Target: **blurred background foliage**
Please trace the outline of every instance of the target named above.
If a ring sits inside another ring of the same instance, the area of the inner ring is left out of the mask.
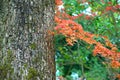
[[[63,35],[56,35],[55,37],[55,41],[56,59],[56,69],[57,67],[56,75],[58,76],[62,76],[68,80],[76,80],[81,77],[86,77],[87,80],[112,80],[111,75],[112,77],[117,70],[118,74],[120,69],[115,70],[110,68],[106,65],[104,63],[104,58],[98,55],[99,56],[94,57],[92,54],[93,46],[91,46],[83,41],[79,40],[77,43],[72,46],[68,46]],[[102,36],[107,36],[113,44],[116,44],[120,52],[120,9],[119,7],[118,12],[114,12],[106,9],[108,8],[106,7],[118,5],[120,4],[120,1],[118,0],[63,0],[64,4],[65,12],[70,15],[73,16],[75,16],[81,14],[86,14],[75,20],[75,21],[83,26],[84,30],[90,32],[94,34],[98,34]],[[101,39],[103,38],[98,38],[95,40],[102,42],[104,45],[104,41]],[[95,14],[95,16],[88,18],[86,17],[92,16],[90,15]],[[86,15],[88,16],[85,16]]]

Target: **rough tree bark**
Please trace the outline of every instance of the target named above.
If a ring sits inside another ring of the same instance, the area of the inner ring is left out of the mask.
[[[55,4],[54,0],[9,0],[8,3],[7,13],[5,22],[3,34],[5,35],[3,41],[2,41],[4,46],[1,52],[0,59],[2,59],[0,65],[0,73],[2,80],[55,80],[55,65],[53,43],[53,36],[47,32],[49,32],[49,30],[53,30],[54,24],[54,10]],[[2,68],[5,67],[7,68]]]

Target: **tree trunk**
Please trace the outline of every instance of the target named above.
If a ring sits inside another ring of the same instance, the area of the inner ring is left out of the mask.
[[[49,35],[49,30],[53,30],[54,24],[54,10],[55,4],[54,0],[11,0],[9,3],[7,10],[8,9],[6,17],[7,19],[5,22],[4,30],[5,34],[4,32],[3,46],[4,44],[2,51],[1,50],[2,55],[0,56],[2,60],[2,61],[0,64],[0,76],[2,79],[3,80],[36,80],[55,80],[55,65],[53,43],[53,37],[50,33]]]

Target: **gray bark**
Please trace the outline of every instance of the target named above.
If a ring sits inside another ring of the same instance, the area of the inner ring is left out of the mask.
[[[12,0],[9,2],[8,3],[6,19],[3,32],[4,36],[4,39],[2,40],[3,46],[1,53],[1,57],[2,61],[0,64],[1,76],[3,79],[1,80],[55,80],[55,65],[53,43],[53,36],[47,32],[50,30],[53,30],[54,24],[54,0]],[[4,67],[8,68],[4,70],[3,66]],[[3,75],[1,74],[4,73]]]

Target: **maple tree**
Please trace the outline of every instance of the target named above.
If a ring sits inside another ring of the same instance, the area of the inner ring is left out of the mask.
[[[91,19],[95,17],[93,16],[97,16],[94,11],[92,14],[93,15],[89,15],[82,13],[81,13],[76,16],[72,16],[66,13],[63,7],[61,7],[61,10],[59,6],[64,4],[63,3],[62,0],[56,0],[56,12],[55,19],[56,25],[55,30],[57,34],[61,34],[65,36],[66,37],[66,41],[68,45],[73,46],[79,39],[82,40],[91,45],[94,45],[93,54],[95,56],[99,54],[103,57],[105,57],[106,61],[105,64],[109,64],[112,68],[119,68],[120,66],[120,53],[117,48],[115,44],[112,44],[107,36],[102,36],[98,34],[93,34],[89,32],[83,30],[82,25],[81,25],[75,22],[74,20],[80,17],[84,16],[84,18],[88,20],[93,20]],[[110,5],[106,6],[105,10],[103,10],[102,14],[99,15],[103,15],[107,13],[108,12],[112,12],[110,11],[114,12],[119,13],[120,7],[119,3],[113,6],[111,2],[109,2],[107,3]],[[105,41],[105,43],[104,44],[95,40],[95,37],[100,37],[104,39]],[[93,3],[86,1],[88,0],[82,0],[82,2],[89,2],[87,3],[91,4]],[[102,0],[100,1],[105,4],[106,3]],[[108,47],[110,48],[107,48]]]

